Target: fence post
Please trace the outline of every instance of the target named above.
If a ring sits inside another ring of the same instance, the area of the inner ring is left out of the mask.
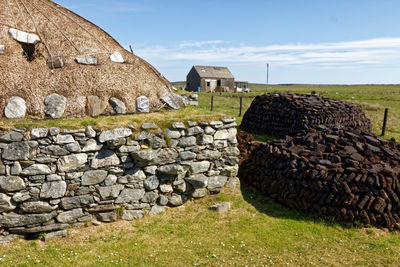
[[[240,97],[240,110],[239,117],[243,116],[242,115],[242,109],[243,99],[241,95]]]
[[[211,111],[213,111],[214,101],[214,97],[212,94],[211,99]]]
[[[382,136],[385,136],[387,122],[388,114],[388,108],[385,108],[384,120],[383,123],[382,132]]]

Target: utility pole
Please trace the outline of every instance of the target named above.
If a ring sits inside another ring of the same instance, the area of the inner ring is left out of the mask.
[[[265,93],[269,92],[268,91],[269,79],[269,63],[267,63],[267,77],[266,88],[266,92]]]

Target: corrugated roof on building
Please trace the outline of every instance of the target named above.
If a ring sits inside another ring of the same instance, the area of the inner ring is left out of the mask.
[[[200,76],[200,77],[205,78],[217,78],[230,79],[234,79],[234,77],[228,68],[224,67],[208,66],[197,66],[199,65],[195,66],[194,67]]]

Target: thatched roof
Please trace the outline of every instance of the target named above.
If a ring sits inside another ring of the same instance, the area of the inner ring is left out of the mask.
[[[155,109],[161,105],[159,98],[169,94],[171,85],[156,69],[142,59],[125,50],[120,44],[104,31],[95,25],[76,14],[49,0],[0,0],[0,46],[4,44],[4,54],[0,54],[0,114],[2,116],[6,100],[12,96],[20,96],[26,100],[28,115],[44,116],[44,100],[46,96],[55,93],[68,97],[66,116],[80,116],[85,115],[86,96],[95,95],[106,101],[111,97],[115,97],[124,101],[128,112],[135,112],[135,99],[143,95],[149,97],[151,107]],[[20,43],[13,39],[10,33],[10,28],[37,35],[41,40],[33,46]],[[98,61],[96,66],[79,64],[74,60],[79,56],[96,56]],[[59,56],[64,63],[64,68],[50,69],[46,64],[46,60]],[[110,56],[117,51],[124,57],[125,63],[118,63],[111,61]]]
[[[198,73],[200,77],[205,78],[215,78],[230,79],[234,79],[234,77],[230,71],[227,67],[205,66],[195,65],[194,68]]]

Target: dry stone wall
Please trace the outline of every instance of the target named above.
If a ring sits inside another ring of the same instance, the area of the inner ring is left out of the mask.
[[[206,122],[174,122],[170,128],[162,130],[153,123],[145,123],[137,131],[133,126],[104,131],[96,130],[89,126],[85,129],[75,130],[61,130],[57,128],[36,128],[28,132],[16,129],[10,132],[1,132],[0,140],[0,240],[11,240],[13,235],[23,235],[57,231],[64,229],[72,225],[88,222],[113,222],[120,216],[125,220],[141,219],[146,214],[156,214],[162,212],[168,207],[175,207],[183,204],[190,198],[198,198],[217,193],[225,186],[234,187],[238,185],[238,154],[235,119],[227,118],[220,121]]]

